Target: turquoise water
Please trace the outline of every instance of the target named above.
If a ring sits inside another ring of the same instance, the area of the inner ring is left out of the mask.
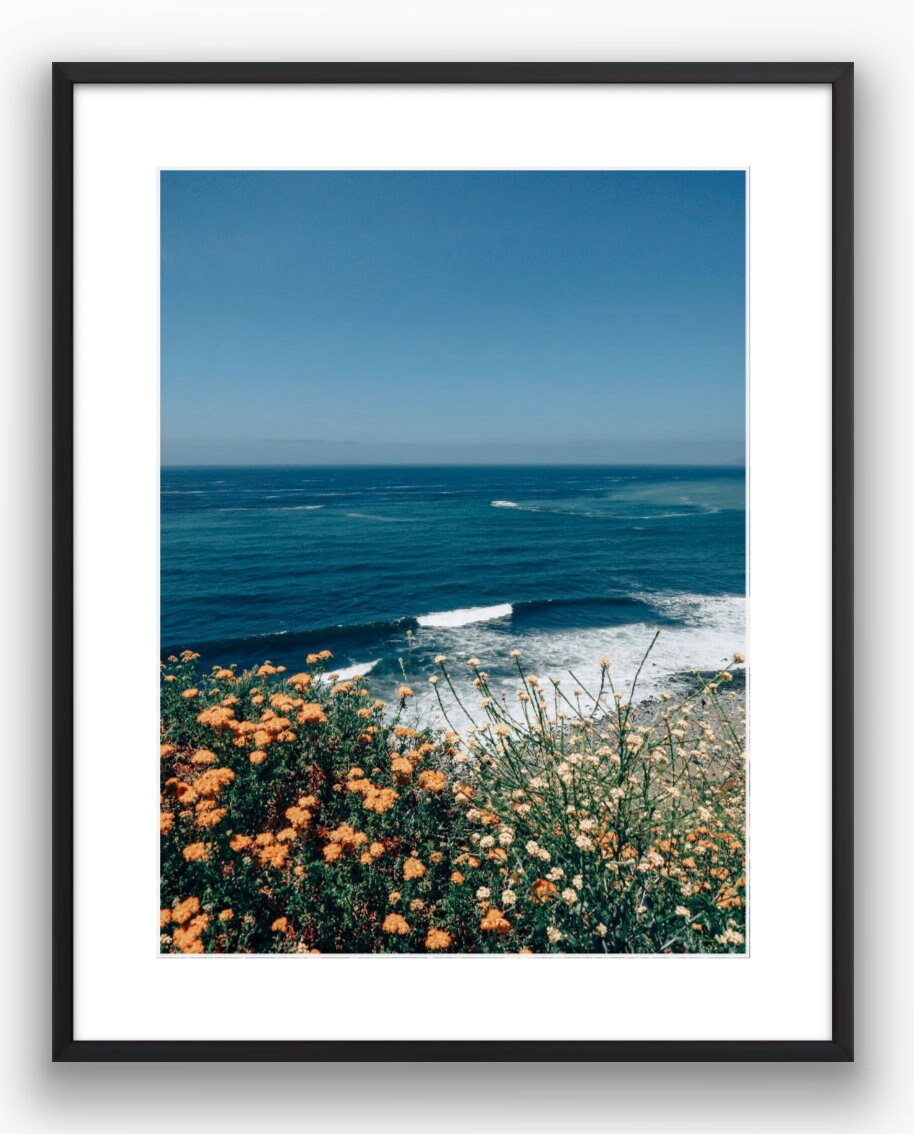
[[[300,668],[308,651],[331,649],[337,670],[371,672],[370,686],[385,696],[402,677],[400,658],[424,704],[436,654],[445,653],[458,663],[479,656],[496,683],[512,686],[510,650],[521,648],[526,671],[558,676],[572,669],[583,682],[596,677],[600,656],[611,656],[618,681],[629,679],[656,629],[661,632],[640,686],[644,693],[655,692],[671,675],[696,667],[712,669],[745,644],[745,471],[731,468],[550,467],[540,468],[163,468],[162,487],[161,640],[164,654],[186,646],[201,652],[203,663],[251,665],[265,660]]]

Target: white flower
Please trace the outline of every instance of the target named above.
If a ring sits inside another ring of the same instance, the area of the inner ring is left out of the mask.
[[[532,808],[530,804],[525,803],[518,805],[516,810],[518,815],[523,818],[530,814]]]
[[[487,887],[479,887],[476,892],[476,898],[479,900],[488,900],[491,896],[491,890]]]
[[[556,866],[549,870],[546,875],[547,879],[554,882],[558,881],[564,878],[564,870],[560,867]]]
[[[541,848],[538,853],[537,857],[544,862],[551,862],[551,857],[550,853],[546,850]]]
[[[578,900],[578,894],[573,888],[567,887],[562,891],[561,896],[569,905],[575,904]]]
[[[436,664],[440,665],[447,661],[447,656],[443,654],[439,654],[435,656],[434,660]]]
[[[529,840],[526,844],[525,850],[532,856],[536,858],[539,854],[540,850],[538,843],[533,840]]]
[[[479,840],[479,847],[487,849],[495,846],[495,838],[490,835],[486,835]]]
[[[467,660],[469,661],[466,663],[472,668],[477,668],[480,664],[480,660],[474,657]]]
[[[691,920],[692,915],[688,909],[681,905],[676,907],[674,911],[676,915],[681,917],[686,920]]]
[[[499,832],[498,841],[501,846],[507,847],[514,841],[514,834],[512,830],[505,828]]]
[[[556,928],[551,926],[547,928],[547,935],[548,941],[552,944],[556,944],[562,940],[562,933]]]
[[[429,676],[428,682],[433,685],[436,685],[438,681],[438,677],[434,675],[433,674],[430,678]]]
[[[575,839],[575,845],[580,849],[586,851],[592,851],[595,845],[592,839],[588,835],[580,834]]]
[[[515,905],[517,898],[516,893],[510,889],[506,889],[502,893],[501,897],[502,905],[506,907],[510,907]]]
[[[578,874],[572,878],[572,884],[576,889],[580,891],[583,887],[583,879],[582,875]]]
[[[602,923],[597,925],[596,930],[597,935],[601,937],[605,937],[608,931],[606,926]]]

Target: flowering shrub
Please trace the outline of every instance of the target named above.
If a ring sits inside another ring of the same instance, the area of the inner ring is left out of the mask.
[[[191,651],[163,663],[161,702],[161,949],[168,952],[742,952],[745,947],[745,782],[743,721],[722,673],[683,698],[640,709],[613,689],[609,662],[603,662],[601,688],[590,697],[526,675],[517,657],[519,712],[495,695],[477,659],[470,660],[482,718],[464,729],[433,730],[407,723],[403,713],[413,690],[403,685],[392,713],[356,678],[340,682],[326,672],[329,652],[308,655],[308,669],[290,676],[269,662],[244,674],[222,666],[203,676]],[[462,704],[443,657],[440,680],[433,679],[445,714]]]

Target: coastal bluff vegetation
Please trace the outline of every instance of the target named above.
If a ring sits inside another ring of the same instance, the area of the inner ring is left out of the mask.
[[[372,696],[369,677],[337,678],[329,651],[308,654],[299,673],[268,663],[247,670],[218,666],[201,673],[196,653],[186,650],[161,662],[160,785],[161,880],[160,947],[164,953],[740,953],[746,950],[745,720],[742,694],[735,690],[745,660],[737,653],[722,671],[638,703],[636,678],[626,691],[615,689],[610,659],[600,659],[600,688],[585,691],[575,679],[546,680],[527,672],[519,651],[511,653],[518,677],[510,694],[492,687],[482,662],[438,659],[433,684],[441,712],[434,726],[419,719],[407,670],[391,704]],[[474,693],[472,704],[451,677],[456,665],[471,667]]]

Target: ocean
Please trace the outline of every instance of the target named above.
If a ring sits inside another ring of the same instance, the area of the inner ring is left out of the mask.
[[[336,673],[364,673],[371,692],[389,699],[406,674],[420,712],[434,712],[437,701],[427,678],[438,671],[434,657],[445,653],[466,690],[471,676],[465,660],[478,657],[494,686],[510,694],[518,682],[510,651],[520,649],[525,673],[563,678],[563,688],[597,687],[601,657],[610,657],[616,688],[628,686],[656,630],[660,632],[638,684],[639,696],[654,695],[692,669],[716,670],[745,645],[745,472],[742,468],[576,467],[351,467],[163,468],[161,479],[161,640],[163,656],[188,647],[200,653],[202,666],[272,662],[298,671],[309,652],[331,649]]]

